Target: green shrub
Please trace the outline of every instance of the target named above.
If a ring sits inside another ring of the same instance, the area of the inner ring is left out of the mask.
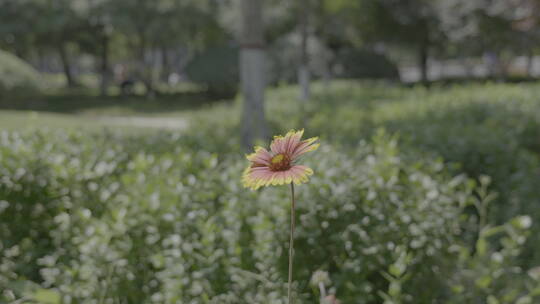
[[[348,48],[341,51],[337,54],[335,63],[339,68],[336,76],[340,78],[376,78],[374,79],[381,78],[399,80],[399,72],[396,65],[393,63],[385,56],[366,49],[358,49]]]
[[[4,299],[9,300],[22,297],[62,299],[63,303],[73,303],[103,301],[172,303],[284,303],[287,267],[288,195],[286,186],[252,192],[241,187],[240,176],[246,163],[239,153],[230,153],[226,143],[220,143],[219,154],[200,149],[206,143],[195,138],[209,138],[216,131],[210,126],[194,134],[158,133],[152,136],[130,136],[113,133],[90,136],[79,133],[43,131],[25,135],[3,132],[0,137],[0,286],[5,286]],[[324,143],[321,150],[305,161],[317,172],[311,182],[298,188],[298,226],[295,275],[300,303],[312,303],[316,300],[308,283],[313,272],[323,269],[329,272],[333,288],[345,303],[378,303],[385,292],[396,296],[395,287],[384,274],[388,269],[395,276],[406,275],[412,278],[404,281],[401,295],[406,302],[428,303],[433,299],[449,300],[453,287],[446,279],[450,276],[462,284],[460,273],[472,273],[456,265],[462,256],[455,252],[455,248],[467,248],[472,232],[460,228],[475,222],[474,216],[469,217],[463,209],[475,204],[474,183],[463,176],[450,176],[442,162],[427,155],[419,162],[417,152],[401,150],[395,138],[379,132],[370,143],[362,142],[353,149],[343,152]],[[522,286],[528,278],[522,276],[508,284],[507,289],[521,296],[529,294]],[[405,266],[399,266],[398,248],[406,249],[409,257]],[[478,287],[467,292],[481,299],[486,297]],[[476,255],[472,254],[464,263],[469,267]],[[511,259],[500,266],[511,267]]]
[[[238,49],[234,47],[223,46],[210,48],[195,56],[187,65],[186,70],[189,78],[196,83],[206,85],[209,93],[212,97],[229,99],[235,96],[238,90],[239,79],[238,60]]]
[[[311,135],[321,135],[322,147],[305,161],[316,171],[310,183],[298,188],[295,282],[300,303],[315,303],[317,294],[308,283],[314,272],[324,270],[329,276],[326,284],[345,303],[503,303],[533,303],[538,300],[540,277],[538,267],[538,225],[538,147],[540,111],[534,98],[540,89],[538,85],[487,85],[426,90],[422,88],[405,89],[380,82],[336,82],[329,90],[314,86],[314,99],[305,105],[295,104],[296,87],[283,88],[269,93],[268,114],[273,134],[304,125]],[[0,132],[0,287],[4,290],[0,302],[29,297],[38,302],[91,303],[95,302],[214,303],[283,303],[286,290],[289,194],[286,187],[275,187],[254,192],[241,188],[240,176],[246,163],[238,146],[238,105],[214,106],[197,115],[192,128],[180,134],[165,132],[134,136],[117,133],[88,134],[59,131],[41,131],[25,134]],[[399,132],[400,140],[377,130],[381,125],[392,133]]]
[[[40,78],[39,73],[28,64],[14,55],[0,50],[0,97],[8,95],[19,94],[27,94],[35,92],[40,89]]]
[[[492,177],[494,190],[500,195],[491,209],[493,223],[501,223],[518,214],[528,214],[540,220],[540,214],[537,205],[540,192],[536,182],[540,177],[540,160],[538,156],[538,140],[540,136],[540,106],[530,97],[540,90],[537,85],[502,85],[490,84],[482,86],[460,87],[436,90],[428,95],[412,96],[397,103],[381,105],[371,117],[375,118],[374,125],[385,125],[389,130],[397,131],[414,146],[433,151],[448,161],[460,164],[458,170],[475,177],[486,174]],[[538,233],[533,233],[527,255],[527,261],[534,263],[540,260],[537,249]],[[540,227],[534,226],[536,232]]]
[[[403,144],[440,156],[453,167],[453,173],[465,173],[475,178],[485,174],[493,178],[493,190],[499,194],[491,209],[491,220],[493,224],[500,224],[519,214],[530,214],[536,221],[540,220],[540,211],[538,207],[540,191],[536,184],[540,177],[540,107],[535,98],[540,92],[539,84],[487,84],[449,87],[434,87],[429,90],[421,87],[409,89],[393,86],[383,82],[360,83],[356,82],[337,82],[328,90],[318,92],[310,103],[305,106],[305,114],[300,117],[300,106],[290,103],[283,107],[283,101],[288,100],[284,93],[291,94],[286,90],[271,95],[269,117],[278,121],[276,125],[291,127],[302,125],[315,134],[319,134],[346,148],[354,146],[361,140],[372,135],[377,128],[382,127],[393,133],[399,133]],[[538,246],[540,239],[540,226],[535,226],[528,248],[524,254],[526,262],[533,265],[540,262]]]

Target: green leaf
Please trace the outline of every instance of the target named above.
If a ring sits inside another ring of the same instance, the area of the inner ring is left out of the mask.
[[[464,290],[464,289],[463,285],[453,285],[455,286],[451,286],[453,287],[451,288],[453,292],[457,294],[461,294]]]
[[[476,286],[482,289],[484,289],[488,288],[492,281],[492,279],[490,276],[486,275],[480,278],[475,281]]]
[[[476,246],[477,255],[480,256],[485,256],[485,255],[487,251],[487,242],[485,238],[482,237],[477,241]]]
[[[390,265],[389,269],[389,273],[395,277],[398,278],[402,276],[406,269],[406,265],[403,263],[400,262]]]
[[[533,303],[532,300],[533,299],[529,296],[524,296],[520,298],[516,301],[516,304],[529,304]]]
[[[32,298],[36,301],[40,303],[47,304],[60,304],[61,302],[61,297],[59,293],[58,292],[51,289],[39,289],[34,292],[34,294]]]
[[[497,304],[501,303],[492,295],[489,295],[487,299],[487,304]]]

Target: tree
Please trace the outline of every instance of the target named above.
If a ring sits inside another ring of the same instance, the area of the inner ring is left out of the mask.
[[[378,2],[377,14],[380,19],[375,24],[375,29],[379,29],[383,36],[391,43],[395,43],[405,47],[411,47],[416,53],[421,76],[421,81],[425,84],[428,80],[428,61],[430,53],[434,46],[441,43],[444,39],[444,34],[440,30],[439,21],[435,7],[436,1],[430,0],[409,0],[405,1],[391,0],[382,0]]]
[[[66,79],[68,87],[75,87],[78,83],[73,69],[72,56],[71,51],[78,49],[78,44],[87,31],[87,23],[83,16],[86,9],[86,1],[80,0],[49,0],[47,1],[33,1],[32,3],[37,6],[39,13],[34,23],[36,33],[36,44],[48,50],[56,51],[59,56]]]
[[[325,51],[322,57],[323,65],[323,77],[325,85],[329,85],[332,74],[332,70],[333,64],[338,53],[346,48],[350,48],[353,43],[347,34],[351,28],[347,21],[348,9],[350,5],[349,0],[316,0],[314,5],[312,17],[312,22],[314,30],[314,34],[324,45]]]
[[[531,58],[533,50],[537,46],[540,38],[537,25],[540,20],[539,9],[540,2],[536,0],[448,0],[439,2],[438,11],[441,20],[442,27],[454,49],[462,55],[477,56],[488,54],[491,61],[490,68],[492,76],[505,77],[506,69],[503,58],[511,59],[516,55],[525,55]]]
[[[338,0],[303,0],[297,2],[298,20],[298,24],[300,35],[300,50],[298,76],[298,80],[301,90],[301,100],[309,99],[310,93],[310,89],[309,85],[312,72],[310,69],[310,63],[308,41],[311,38],[322,44],[323,48],[319,53],[316,59],[319,63],[322,63],[322,74],[325,84],[328,85],[331,77],[331,58],[343,47],[350,44],[345,36],[347,26],[342,20],[343,11],[349,4],[346,0],[342,1]]]
[[[267,137],[267,133],[264,110],[265,71],[264,36],[262,17],[262,7],[261,0],[242,0],[241,6],[242,16],[240,63],[240,75],[243,100],[242,129],[241,127],[243,148],[249,149],[257,138],[263,138]]]
[[[59,56],[68,86],[75,86],[77,82],[73,70],[70,51],[77,47],[78,40],[83,36],[86,31],[85,19],[81,18],[81,13],[85,8],[85,0],[5,0],[0,2],[0,18],[3,24],[0,34],[2,38],[0,43],[17,54],[21,58],[28,59],[36,53],[36,49],[42,52],[54,52]]]
[[[88,21],[91,32],[90,38],[87,44],[87,50],[98,58],[98,69],[100,76],[100,94],[103,96],[107,95],[107,91],[111,81],[111,69],[110,65],[111,55],[111,41],[114,35],[114,26],[113,21],[114,17],[114,13],[111,9],[112,0],[91,0],[86,18]]]
[[[309,62],[307,45],[309,32],[308,31],[309,24],[310,6],[310,0],[300,0],[301,5],[298,9],[299,13],[299,24],[301,41],[300,52],[300,57],[298,71],[298,82],[300,86],[301,90],[300,97],[302,101],[307,101],[310,97],[310,79]]]
[[[540,30],[538,27],[540,23],[540,0],[522,0],[520,3],[522,9],[516,11],[520,12],[517,13],[512,24],[513,28],[522,35],[521,44],[521,49],[524,50],[528,60],[527,61],[526,72],[529,77],[532,77],[533,69],[533,62],[535,50],[538,46],[540,41]]]
[[[31,22],[32,18],[38,15],[38,11],[34,2],[28,1],[5,0],[0,2],[0,20],[2,20],[2,25],[0,28],[0,46],[5,49],[14,53],[21,58],[28,57],[32,50],[32,46],[35,42],[36,38],[35,31]]]
[[[421,76],[421,81],[425,83],[428,79],[428,59],[433,48],[443,42],[445,38],[444,34],[441,30],[436,7],[437,0],[362,0],[358,1],[344,0],[337,0],[333,6],[335,10],[344,11],[349,24],[353,26],[349,33],[349,39],[352,43],[373,45],[381,43],[394,45],[404,50],[412,50],[416,56]]]
[[[215,2],[208,0],[157,0],[153,1],[141,0],[113,0],[111,6],[114,15],[113,24],[125,37],[131,47],[133,56],[137,61],[138,65],[137,70],[138,78],[143,81],[149,94],[154,91],[155,72],[157,64],[157,53],[161,54],[161,67],[165,66],[165,70],[169,69],[167,51],[172,48],[177,48],[182,45],[190,45],[192,49],[202,48],[211,43],[218,43],[222,41],[224,34],[216,21]]]

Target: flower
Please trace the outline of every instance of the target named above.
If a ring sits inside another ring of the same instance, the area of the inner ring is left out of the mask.
[[[255,190],[262,186],[290,184],[291,183],[300,184],[308,181],[308,176],[312,175],[313,171],[308,167],[296,164],[296,162],[300,156],[308,152],[318,149],[317,137],[301,140],[304,130],[297,131],[291,130],[284,136],[275,136],[270,146],[270,152],[262,147],[256,147],[254,153],[245,156],[250,162],[250,166],[244,171],[243,178],[244,186]]]

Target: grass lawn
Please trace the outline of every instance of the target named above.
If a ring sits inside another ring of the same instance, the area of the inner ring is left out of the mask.
[[[154,114],[151,116],[145,116],[139,115],[135,116],[121,115],[123,116],[109,115],[69,114],[63,114],[47,112],[25,111],[0,110],[0,130],[13,130],[43,128],[49,128],[54,129],[59,128],[80,129],[88,131],[98,131],[105,128],[120,128],[128,130],[135,128],[140,131],[143,128],[168,129],[176,130],[185,128],[188,124],[187,118],[179,113],[165,113],[161,116]]]
[[[24,111],[2,110],[0,113],[0,129],[7,130],[13,130],[25,128],[40,128],[44,127],[55,128],[89,128],[93,129],[102,127],[104,125],[88,116],[68,114],[63,114],[32,111]]]
[[[131,96],[127,97],[115,96],[101,97],[91,92],[69,91],[50,93],[38,97],[18,98],[0,101],[0,129],[11,130],[25,128],[73,128],[91,130],[98,130],[109,127],[114,128],[120,127],[130,129],[134,127],[149,128],[181,129],[187,126],[187,118],[192,111],[197,111],[215,102],[199,92],[192,92],[178,93],[156,97],[151,99],[139,96]]]

